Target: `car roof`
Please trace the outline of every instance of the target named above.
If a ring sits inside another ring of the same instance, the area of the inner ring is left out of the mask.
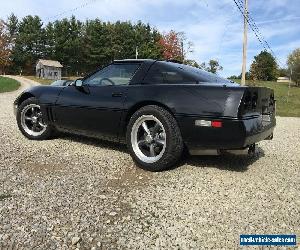
[[[124,59],[120,60],[114,60],[114,63],[134,63],[149,62],[154,62],[157,60],[151,59]]]

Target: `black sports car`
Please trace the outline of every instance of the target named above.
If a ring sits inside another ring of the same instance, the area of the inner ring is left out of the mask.
[[[81,79],[76,80],[73,85],[63,87],[47,86],[36,86],[25,91],[15,100],[14,105],[19,129],[29,139],[41,140],[49,138],[55,130],[71,132],[123,143],[126,142],[133,158],[137,164],[147,170],[158,171],[169,168],[179,160],[185,147],[193,154],[218,154],[225,151],[237,152],[253,149],[256,142],[266,139],[272,139],[275,123],[275,103],[273,89],[258,87],[242,87],[235,83],[199,69],[173,62],[152,60],[133,60],[119,60]]]

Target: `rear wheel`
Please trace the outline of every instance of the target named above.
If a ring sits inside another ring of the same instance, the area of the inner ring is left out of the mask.
[[[27,99],[23,102],[22,102],[18,108],[17,115],[17,120],[18,126],[23,135],[30,139],[36,140],[40,140],[47,139],[52,135],[53,131],[53,127],[45,123],[44,120],[40,105],[37,99],[33,97],[28,99]]]
[[[158,106],[150,105],[142,108],[133,114],[128,125],[126,138],[128,147],[133,158],[138,165],[143,168],[150,171],[161,171],[171,167],[181,158],[183,147],[182,137],[175,118],[166,110]]]

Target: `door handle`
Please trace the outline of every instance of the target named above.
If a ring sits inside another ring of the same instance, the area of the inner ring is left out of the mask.
[[[112,97],[122,97],[123,95],[123,93],[112,93]]]

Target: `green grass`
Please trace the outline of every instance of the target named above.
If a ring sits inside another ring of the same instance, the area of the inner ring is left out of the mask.
[[[296,87],[295,85],[291,85],[289,89],[289,83],[280,83],[268,81],[247,81],[247,85],[252,86],[256,86],[267,87],[273,89],[275,94],[276,103],[276,107],[277,109],[276,114],[280,116],[291,117],[300,117],[300,87]],[[239,83],[240,81],[241,80],[237,79],[233,81],[235,81]],[[289,96],[288,94],[289,91]]]
[[[34,81],[44,85],[48,85],[54,81],[55,80],[53,80],[38,78],[34,76],[22,76],[26,78]]]
[[[20,83],[17,81],[16,80],[5,77],[0,76],[0,93],[13,91],[18,89],[20,87]]]

